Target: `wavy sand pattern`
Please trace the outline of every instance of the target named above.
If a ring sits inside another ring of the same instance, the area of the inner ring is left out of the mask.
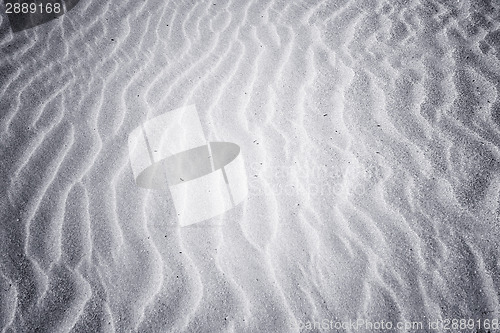
[[[500,117],[500,3],[491,0],[303,1],[96,1],[82,0],[71,12],[54,21],[13,35],[3,13],[0,26],[1,257],[0,266],[0,326],[3,332],[307,332],[306,321],[321,320],[424,321],[449,318],[499,319]],[[127,135],[147,119],[192,102],[196,104],[208,139],[239,143],[246,163],[250,189],[248,200],[222,217],[188,228],[176,228],[176,214],[169,194],[136,187],[128,158]]]

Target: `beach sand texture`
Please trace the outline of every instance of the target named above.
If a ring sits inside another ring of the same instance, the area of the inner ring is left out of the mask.
[[[483,0],[446,0],[219,1],[81,1],[71,11],[51,22],[13,34],[3,6],[0,25],[0,332],[320,332],[335,329],[306,326],[308,321],[342,322],[359,319],[388,322],[421,321],[424,332],[450,332],[425,328],[433,320],[450,318],[499,319],[500,171],[500,2]],[[146,121],[176,108],[195,103],[207,140],[238,143],[247,171],[249,194],[244,202],[219,217],[180,229],[170,192],[144,189],[135,184],[127,145],[129,132]],[[338,329],[343,332],[370,332],[366,327]],[[463,332],[484,332],[477,325]]]

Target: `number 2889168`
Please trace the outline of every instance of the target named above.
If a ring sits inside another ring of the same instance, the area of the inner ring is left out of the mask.
[[[6,10],[6,14],[27,14],[29,13],[33,14],[37,13],[41,14],[60,13],[62,9],[60,3],[44,3],[46,4],[41,3],[37,4],[38,3],[13,3],[5,2]]]

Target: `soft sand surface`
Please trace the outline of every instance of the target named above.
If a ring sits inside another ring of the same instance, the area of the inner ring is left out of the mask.
[[[369,0],[295,1],[83,1],[60,19],[13,35],[3,13],[0,25],[0,223],[0,327],[6,332],[298,332],[297,323],[318,320],[424,321],[450,318],[499,319],[499,277],[500,101],[500,4],[494,1],[373,1]],[[239,143],[246,165],[250,188],[248,200],[223,216],[189,228],[178,228],[175,210],[168,192],[149,191],[135,186],[128,155],[127,134],[146,120],[183,105],[196,103],[207,138]]]

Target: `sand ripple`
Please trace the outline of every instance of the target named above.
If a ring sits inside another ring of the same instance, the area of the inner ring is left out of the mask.
[[[451,318],[493,319],[499,317],[500,115],[500,37],[499,5],[489,1],[270,1],[152,2],[108,2],[82,1],[66,15],[40,26],[13,35],[3,14],[0,25],[0,108],[1,192],[0,329],[7,332],[299,332],[298,324],[316,320],[422,321]],[[169,193],[148,191],[135,186],[128,158],[127,135],[143,121],[185,104],[196,104],[208,139],[239,143],[247,166],[250,194],[243,206],[200,225],[180,229],[176,225],[176,215]]]

